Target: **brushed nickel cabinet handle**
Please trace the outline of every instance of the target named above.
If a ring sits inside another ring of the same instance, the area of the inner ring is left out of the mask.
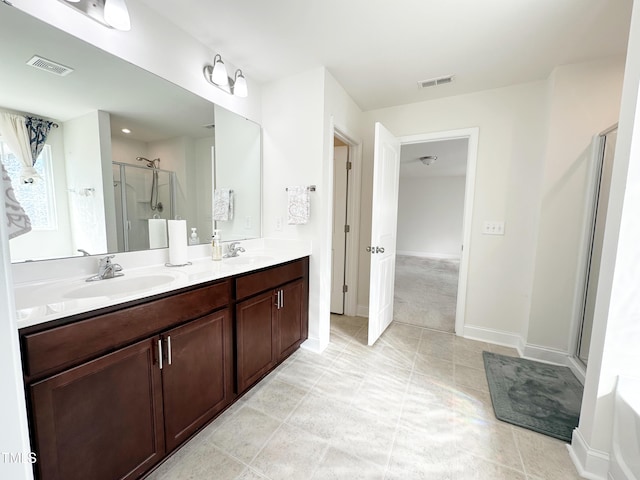
[[[162,339],[159,339],[158,342],[158,351],[159,365],[159,369],[162,370],[163,366],[163,358],[162,343]]]
[[[172,363],[172,355],[171,338],[169,335],[167,338],[168,360],[168,365],[171,365]]]

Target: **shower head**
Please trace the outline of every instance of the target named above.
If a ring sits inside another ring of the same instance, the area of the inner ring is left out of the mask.
[[[136,157],[137,162],[138,161],[142,161],[147,162],[147,167],[158,169],[159,167],[160,158],[154,159],[155,160],[150,160],[144,157]]]

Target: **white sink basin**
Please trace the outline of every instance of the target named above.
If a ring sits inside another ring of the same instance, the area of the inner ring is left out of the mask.
[[[275,260],[275,257],[264,255],[239,255],[241,256],[228,258],[223,259],[223,263],[226,263],[232,265],[251,265],[261,263],[267,263]]]
[[[119,295],[126,293],[133,294],[143,290],[147,290],[173,282],[177,278],[171,274],[151,274],[143,276],[137,276],[127,277],[125,273],[125,276],[91,282],[63,293],[61,297],[75,299]]]

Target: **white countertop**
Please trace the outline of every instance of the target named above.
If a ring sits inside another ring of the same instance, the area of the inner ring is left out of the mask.
[[[85,279],[97,272],[60,278],[38,279],[16,283],[14,287],[18,328],[23,328],[74,315],[156,295],[284,263],[311,255],[311,246],[304,242],[278,241],[273,242],[261,240],[243,242],[247,250],[238,257],[216,261],[211,260],[209,246],[203,245],[192,248],[190,252],[191,265],[176,267],[166,267],[162,250],[155,254],[154,260],[163,262],[147,266],[139,266],[140,257],[136,258],[135,254],[120,254],[112,261],[122,265],[124,276],[88,283]],[[94,296],[91,289],[100,293]]]

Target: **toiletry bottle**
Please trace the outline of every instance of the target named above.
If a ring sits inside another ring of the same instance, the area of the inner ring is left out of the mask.
[[[189,240],[189,244],[192,245],[197,245],[201,242],[197,233],[197,228],[193,227],[192,229],[191,227],[191,234]]]
[[[217,261],[222,260],[222,247],[220,239],[219,230],[215,228],[214,233],[212,240],[212,260]]]

